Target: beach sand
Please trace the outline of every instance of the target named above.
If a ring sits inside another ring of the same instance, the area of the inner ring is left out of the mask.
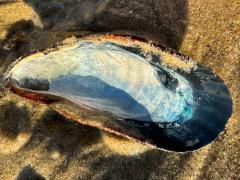
[[[68,4],[62,0],[40,3],[36,0],[31,3],[20,1],[0,1],[0,179],[130,179],[240,179],[240,55],[240,0],[208,0],[181,1],[171,0],[158,3],[154,1],[113,1],[109,0],[97,1],[79,1],[76,6],[71,0]],[[104,132],[94,128],[81,125],[71,121],[54,112],[44,105],[38,104],[19,97],[11,93],[3,91],[3,74],[9,64],[21,56],[27,55],[32,51],[50,47],[68,37],[79,35],[88,34],[95,31],[121,33],[140,36],[176,49],[180,52],[191,57],[198,62],[211,69],[223,79],[229,88],[233,99],[233,113],[221,135],[212,143],[194,152],[182,153],[167,152],[150,148],[145,146]]]

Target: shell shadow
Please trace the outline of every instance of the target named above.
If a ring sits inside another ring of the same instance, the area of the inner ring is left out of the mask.
[[[1,140],[0,147],[0,153],[3,154],[11,154],[19,151],[29,139],[31,134],[30,134],[32,123],[30,120],[29,112],[26,106],[25,105],[21,106],[17,105],[12,101],[3,102],[1,98],[0,111],[0,142]]]
[[[154,179],[154,177],[158,179],[160,177],[170,179],[175,179],[178,174],[182,173],[180,168],[175,167],[180,167],[184,165],[191,157],[191,153],[182,154],[176,161],[176,155],[167,152],[156,150],[150,150],[135,156],[120,156],[116,154],[106,158],[100,157],[90,165],[89,174],[86,179],[96,178],[97,179],[134,179],[138,180],[141,179],[143,180],[148,179]],[[99,177],[99,172],[103,172]]]
[[[41,175],[38,173],[37,173],[35,169],[29,165],[25,167],[24,167],[19,174],[16,179],[17,180],[33,180],[31,179],[40,180],[45,180],[45,178]]]
[[[70,0],[53,0],[45,2],[38,0],[25,0],[25,2],[31,5],[35,10],[39,16],[45,30],[76,32],[82,31],[97,32],[113,32],[145,38],[159,43],[163,43],[169,47],[176,49],[179,49],[187,27],[187,8],[188,4],[187,0],[177,0],[159,1],[155,0],[145,1],[109,0],[90,0],[86,1],[84,0],[80,1]]]
[[[15,105],[15,103],[11,102],[9,102],[0,106],[0,128],[1,134],[10,139],[14,139],[23,131],[28,131],[31,127],[31,122],[30,122],[27,108],[25,106],[20,108]]]
[[[55,165],[53,173],[50,175],[52,179],[58,174],[66,171],[68,167],[70,162],[75,159],[76,155],[80,152],[84,152],[84,149],[89,147],[93,144],[95,144],[100,140],[101,136],[100,130],[87,126],[82,125],[74,122],[66,118],[51,110],[47,110],[38,120],[34,127],[33,127],[31,136],[26,144],[21,149],[21,151],[30,151],[39,147],[44,146],[43,156],[49,156],[55,152],[57,152],[58,156],[61,156],[63,159],[62,163]]]
[[[101,136],[99,130],[88,126],[84,126],[80,124],[74,122],[66,118],[51,110],[47,110],[40,118],[34,126],[32,130],[32,135],[28,142],[23,148],[23,150],[30,150],[34,148],[43,143],[45,143],[47,151],[53,151],[55,150],[62,154],[70,156],[76,151],[80,150],[97,142]]]
[[[13,60],[23,55],[29,54],[30,49],[29,46],[28,38],[28,34],[32,32],[34,28],[34,23],[30,20],[21,20],[12,25],[8,30],[8,32],[6,36],[2,41],[0,38],[0,65],[2,68],[3,72],[0,72],[1,74],[0,78],[1,77],[3,73],[7,68]]]
[[[113,112],[111,111],[117,112],[122,111],[121,113],[129,114],[136,117],[136,114],[139,119],[143,119],[146,121],[152,121],[149,111],[142,104],[137,101],[130,95],[121,89],[114,87],[98,78],[90,75],[89,76],[73,75],[67,75],[62,77],[55,80],[52,80],[51,85],[52,91],[56,91],[64,96],[64,94],[71,94],[76,100],[81,97],[88,99],[98,99],[102,104],[103,110]],[[89,104],[90,107],[98,108],[98,104],[90,103]],[[45,82],[40,82],[36,84],[38,84],[38,88],[44,86]],[[28,88],[28,86],[23,86]],[[111,102],[111,104],[108,103]]]

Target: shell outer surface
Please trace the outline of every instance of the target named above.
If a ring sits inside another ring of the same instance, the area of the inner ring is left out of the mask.
[[[6,84],[11,91],[27,98],[47,103],[49,107],[69,118],[84,124],[92,126],[163,149],[181,152],[195,150],[213,141],[223,130],[232,110],[232,101],[228,89],[222,80],[209,69],[197,64],[192,60],[161,46],[156,46],[150,43],[127,37],[110,35],[100,36],[91,36],[83,38],[73,45],[61,48],[47,54],[42,53],[27,57],[14,64],[6,74]]]

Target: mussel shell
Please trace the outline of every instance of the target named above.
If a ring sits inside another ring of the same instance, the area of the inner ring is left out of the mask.
[[[46,86],[37,87],[31,86],[31,88],[21,87],[17,81],[13,78],[11,78],[11,71],[14,67],[14,65],[12,66],[6,76],[6,80],[7,88],[13,92],[29,99],[44,102],[51,108],[63,115],[71,119],[81,123],[99,128],[116,134],[122,136],[162,149],[181,152],[186,151],[191,151],[199,148],[213,141],[223,130],[232,112],[232,100],[228,89],[222,80],[209,69],[198,64],[188,70],[178,67],[166,66],[187,80],[191,87],[193,96],[193,113],[190,118],[180,121],[167,122],[143,121],[132,118],[120,117],[113,113],[97,109],[80,106],[66,98],[51,94],[47,94],[48,84],[43,82]],[[130,43],[135,43],[140,42],[147,45],[149,43],[118,36],[112,36],[109,38],[99,37],[104,39],[104,42],[116,43],[117,45],[125,50],[135,54],[140,55],[146,59],[150,56],[149,61],[150,64],[157,67],[162,66],[164,58],[169,58],[176,57],[181,61],[188,62],[189,58],[162,46],[158,46],[159,51],[168,55],[164,57],[160,54],[156,54],[151,50],[144,54],[138,46],[134,46]],[[115,41],[116,37],[120,39],[121,43]],[[174,89],[174,83],[170,88]]]

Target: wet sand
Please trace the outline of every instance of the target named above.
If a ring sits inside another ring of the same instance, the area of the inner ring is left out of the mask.
[[[100,3],[80,3],[76,10],[72,4],[63,4],[59,1],[52,5],[45,4],[42,8],[38,3],[29,4],[21,1],[5,2],[0,2],[0,91],[2,87],[2,75],[8,65],[20,56],[27,55],[32,51],[50,47],[55,43],[74,35],[78,35],[77,28],[84,34],[94,31],[122,32],[143,37],[176,49],[189,56],[205,66],[209,67],[225,81],[229,88],[233,99],[233,113],[227,124],[223,133],[212,143],[196,151],[187,153],[176,153],[157,150],[108,134],[97,129],[74,123],[54,112],[45,106],[21,98],[10,93],[1,92],[0,97],[0,179],[26,179],[26,177],[44,179],[239,179],[240,167],[240,44],[240,4],[239,0],[182,1],[170,0],[166,2],[159,3],[139,1],[122,1],[114,2],[105,0]],[[91,9],[83,14],[76,14],[81,7]],[[136,22],[130,24],[128,17]],[[69,13],[64,13],[66,8]],[[119,22],[114,25],[113,21]],[[145,27],[140,25],[145,23]]]

